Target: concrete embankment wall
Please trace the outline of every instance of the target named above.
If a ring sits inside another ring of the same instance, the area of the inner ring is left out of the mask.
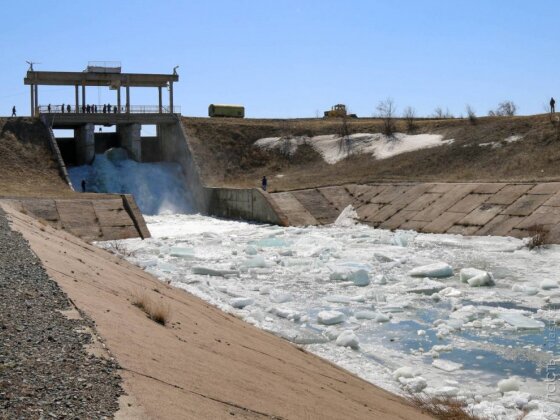
[[[241,219],[281,225],[288,225],[287,221],[268,193],[257,189],[208,188],[206,189],[209,205],[209,213],[215,216],[233,219]]]
[[[198,167],[188,143],[187,136],[183,128],[181,121],[178,119],[175,124],[170,124],[160,125],[158,129],[161,143],[160,150],[162,160],[179,163],[183,169],[187,185],[187,189],[191,192],[197,212],[206,213],[209,211],[209,195],[201,181]]]
[[[139,237],[144,239],[151,237],[142,215],[132,196],[127,194],[120,195],[115,194],[97,198],[70,199],[14,198],[0,200],[12,206],[18,211],[43,221],[58,229],[62,229],[89,242],[133,238]]]
[[[376,227],[388,229],[408,229],[428,233],[448,233],[452,234],[526,237],[534,235],[533,227],[538,226],[550,233],[549,238],[552,242],[560,243],[560,182],[545,183],[424,183],[363,185],[353,184],[270,194],[272,198],[290,225],[315,225],[332,223],[344,208],[351,204],[356,210],[361,221]]]

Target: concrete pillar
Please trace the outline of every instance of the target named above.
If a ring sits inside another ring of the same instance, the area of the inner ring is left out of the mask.
[[[82,106],[85,106],[86,104],[86,89],[85,85],[82,85]]]
[[[75,85],[75,112],[78,113],[79,107],[79,90],[78,85]]]
[[[126,113],[130,113],[130,88],[127,84],[126,89]]]
[[[121,111],[121,93],[120,86],[118,86],[117,89],[117,113],[120,113]]]
[[[35,108],[34,89],[34,85],[30,85],[30,111],[32,118],[35,114],[35,111],[34,113]]]
[[[38,115],[39,111],[38,94],[38,85],[34,85],[34,90],[35,108],[35,114],[33,115]]]
[[[129,152],[129,156],[133,159],[139,162],[141,161],[141,125],[136,123],[137,124],[123,124],[117,125],[117,132],[120,142],[121,147],[125,148]]]
[[[162,87],[160,86],[159,85],[158,90],[159,103],[158,112],[161,113],[162,113]]]
[[[93,123],[89,123],[78,127],[80,128],[75,129],[76,151],[76,161],[77,165],[91,164],[95,154],[95,138],[94,131],[95,127]]]
[[[174,112],[173,109],[173,82],[170,82],[169,98],[170,106],[170,111],[168,112],[172,113]]]

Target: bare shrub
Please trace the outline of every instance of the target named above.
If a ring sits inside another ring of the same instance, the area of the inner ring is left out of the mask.
[[[449,119],[454,118],[454,116],[447,107],[445,111],[440,107],[436,107],[434,111],[433,117],[439,119]]]
[[[529,241],[527,243],[527,247],[530,249],[540,248],[549,243],[549,232],[544,229],[543,225],[538,224],[529,227],[528,229],[530,237]]]
[[[403,119],[405,120],[407,132],[410,133],[414,132],[417,128],[417,126],[415,120],[416,117],[414,108],[413,108],[409,106],[404,109],[403,114]]]
[[[378,103],[377,110],[379,118],[381,118],[383,122],[383,126],[382,130],[385,135],[389,137],[393,137],[396,131],[396,127],[395,123],[394,118],[396,114],[396,107],[392,98],[388,98]]]
[[[133,293],[132,298],[132,304],[142,310],[153,321],[165,326],[169,320],[170,314],[170,309],[169,305],[159,300],[153,301],[144,290],[143,292],[139,292]]]
[[[488,114],[490,116],[512,116],[516,115],[517,110],[517,106],[516,105],[513,101],[509,100],[502,102],[498,105],[498,106],[496,110],[490,110]]]
[[[127,249],[121,241],[117,240],[114,240],[109,242],[106,248],[106,250],[122,258],[124,258],[129,257],[133,255],[133,252]]]
[[[341,116],[340,121],[340,125],[338,128],[338,134],[340,138],[339,143],[339,152],[344,153],[348,156],[352,154],[353,150],[352,149],[352,145],[350,137],[350,132],[348,120],[348,115],[346,114]]]
[[[466,111],[469,121],[472,125],[476,125],[477,121],[477,118],[475,110],[468,104],[466,106]]]
[[[409,394],[406,398],[413,406],[430,415],[436,419],[447,420],[480,420],[480,418],[469,412],[466,403],[455,398],[449,397],[432,397],[422,393],[418,394]]]

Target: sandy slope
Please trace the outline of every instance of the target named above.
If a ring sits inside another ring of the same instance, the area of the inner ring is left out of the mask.
[[[96,322],[97,330],[123,369],[124,388],[131,395],[120,414],[123,418],[232,418],[259,418],[348,419],[352,418],[417,419],[427,418],[401,401],[398,397],[371,385],[327,362],[303,351],[276,337],[261,331],[229,315],[182,291],[168,287],[141,270],[64,232],[53,230],[4,205],[14,228],[22,233],[51,275],[79,308],[84,311]],[[164,327],[150,320],[130,302],[132,294],[144,290],[151,298],[165,301],[171,308],[171,324]]]

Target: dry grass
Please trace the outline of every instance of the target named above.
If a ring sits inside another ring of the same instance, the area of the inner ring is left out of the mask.
[[[420,182],[490,182],[547,181],[560,180],[560,150],[558,143],[560,129],[551,123],[549,114],[525,117],[477,117],[475,126],[467,119],[414,119],[416,134],[426,133],[441,134],[447,139],[454,139],[454,143],[450,145],[401,154],[388,159],[376,160],[368,155],[354,155],[333,165],[326,164],[317,152],[307,153],[303,159],[285,159],[279,152],[265,151],[253,146],[254,142],[261,137],[282,136],[283,120],[243,120],[196,118],[184,118],[183,123],[189,136],[189,140],[200,166],[202,178],[209,186],[258,187],[263,174],[268,176],[270,191],[277,191],[352,183],[415,181]],[[310,136],[336,133],[340,124],[336,121],[319,119],[296,119],[290,125],[292,134]],[[373,117],[348,120],[348,129],[350,133],[383,131],[382,121]],[[397,132],[407,131],[407,119],[399,119],[395,121]],[[523,135],[523,140],[509,143],[503,140],[513,135]],[[491,142],[501,145],[496,148],[478,145]]]
[[[156,300],[152,299],[145,291],[140,292],[136,292],[132,294],[132,304],[142,310],[151,320],[164,326],[169,322],[170,314],[170,309],[169,305],[161,300],[161,298]]]
[[[481,420],[480,417],[476,416],[468,410],[466,403],[450,397],[431,397],[425,394],[419,393],[421,394],[409,394],[406,398],[413,406],[430,415],[436,419],[447,420]]]
[[[527,247],[530,249],[540,248],[545,245],[550,244],[549,237],[549,231],[544,229],[543,225],[534,225],[528,228],[530,240],[527,243]]]

